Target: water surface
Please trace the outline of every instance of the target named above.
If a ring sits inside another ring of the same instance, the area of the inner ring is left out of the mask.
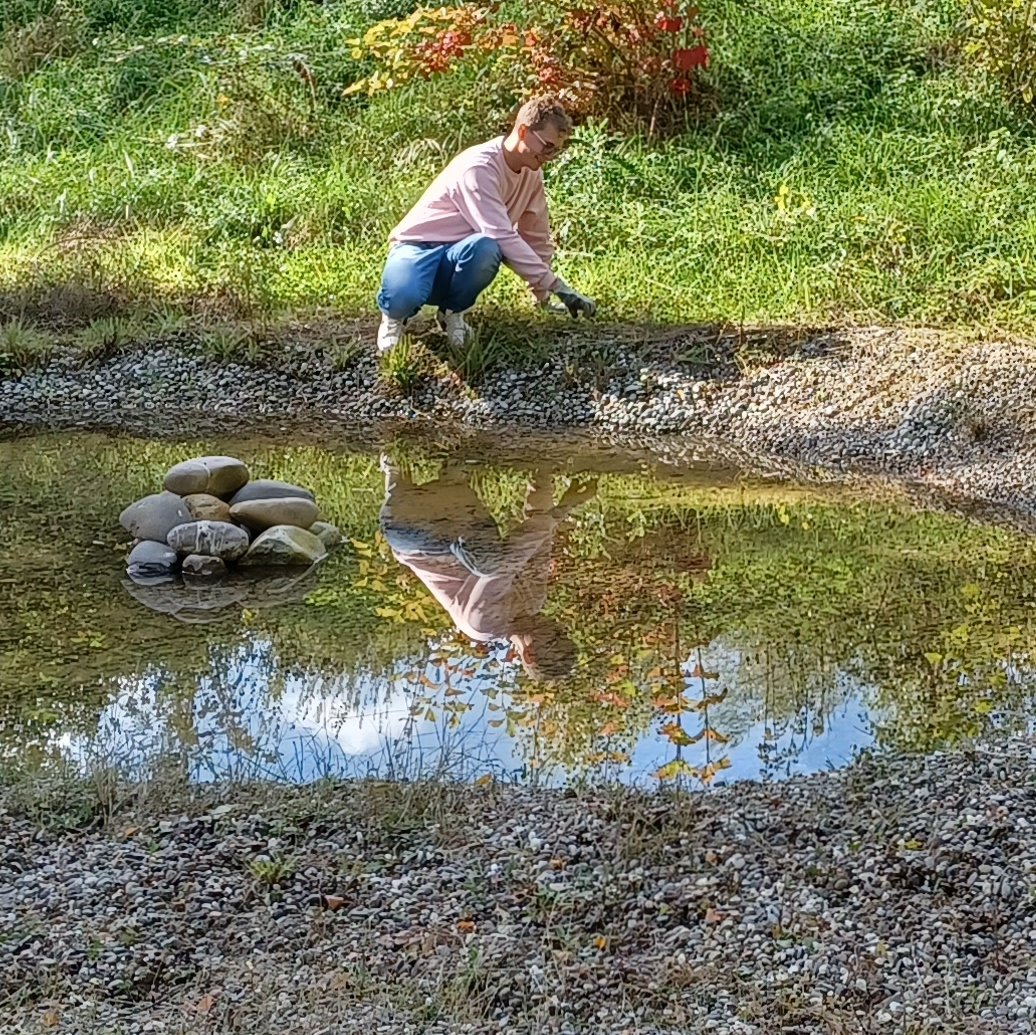
[[[234,437],[174,442],[82,433],[33,435],[0,442],[0,500],[4,541],[0,588],[0,764],[24,769],[103,760],[142,774],[161,764],[203,780],[233,775],[305,782],[326,774],[410,777],[433,772],[460,778],[551,782],[616,779],[647,785],[778,778],[847,764],[859,750],[926,751],[1028,725],[1036,550],[1020,534],[910,507],[893,496],[879,499],[755,478],[712,464],[667,462],[569,443],[471,441],[422,448],[401,440],[378,452],[330,438]],[[284,478],[312,488],[325,516],[341,527],[347,543],[314,570],[195,589],[178,585],[140,588],[124,577],[127,537],[116,522],[123,505],[159,487],[167,466],[198,453],[229,453],[247,461],[254,477]]]

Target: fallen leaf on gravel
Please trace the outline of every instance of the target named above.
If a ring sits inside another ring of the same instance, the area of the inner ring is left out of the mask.
[[[597,949],[602,951],[606,949],[608,945],[608,938],[602,935],[598,935],[594,940],[594,944]]]
[[[473,921],[469,919],[463,919],[457,922],[457,927],[460,932],[465,934],[469,933],[473,933],[475,929],[475,925]]]
[[[216,1002],[214,994],[208,993],[203,996],[194,1006],[195,1011],[203,1016],[207,1016],[212,1010]]]
[[[60,1023],[60,1013],[56,1010],[49,1010],[43,1014],[42,1023],[49,1028],[56,1028]]]
[[[347,904],[347,900],[344,897],[335,895],[321,895],[321,905],[325,908],[332,911],[338,910]]]
[[[714,924],[719,923],[725,918],[725,914],[711,907],[706,910],[704,918],[704,922],[708,924]]]

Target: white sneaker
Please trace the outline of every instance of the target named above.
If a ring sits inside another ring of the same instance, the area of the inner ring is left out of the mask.
[[[471,330],[470,326],[465,320],[463,312],[455,312],[447,310],[440,310],[438,314],[438,324],[444,332],[450,345],[456,348],[463,348],[466,344]]]
[[[385,354],[398,344],[404,332],[407,320],[393,319],[383,313],[377,336],[377,348],[379,353]]]

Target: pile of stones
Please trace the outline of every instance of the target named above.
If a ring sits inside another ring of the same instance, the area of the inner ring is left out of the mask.
[[[145,497],[128,506],[120,515],[120,524],[136,539],[127,561],[127,573],[134,582],[168,581],[180,574],[187,580],[220,580],[233,568],[261,568],[287,566],[311,566],[327,557],[328,550],[343,541],[337,527],[321,520],[313,493],[302,487],[278,480],[252,479],[245,463],[229,456],[203,456],[177,463],[165,474],[162,491]]]

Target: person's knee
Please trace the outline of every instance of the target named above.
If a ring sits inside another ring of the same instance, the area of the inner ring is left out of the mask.
[[[483,270],[496,272],[502,262],[502,253],[498,242],[494,239],[487,236],[480,236],[473,244],[472,262]]]
[[[377,301],[380,309],[391,319],[404,320],[412,318],[419,310],[426,300],[411,289],[402,289],[391,291],[383,289],[379,294]]]

